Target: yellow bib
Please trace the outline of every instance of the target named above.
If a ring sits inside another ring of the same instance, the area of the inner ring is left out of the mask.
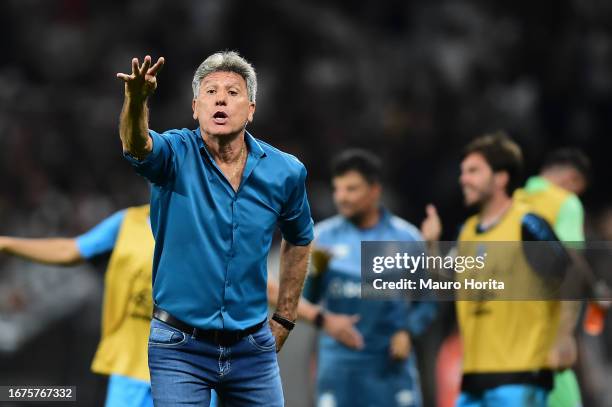
[[[493,300],[489,301],[457,301],[456,306],[457,316],[464,349],[463,373],[493,373],[530,371],[548,368],[547,357],[557,333],[559,318],[559,301],[508,301]],[[458,247],[460,255],[473,255],[473,253],[461,253],[461,241],[517,242],[522,240],[522,219],[529,211],[527,206],[515,201],[512,206],[497,225],[482,233],[477,233],[478,217],[474,216],[467,220],[460,235]],[[489,253],[486,262],[487,269],[493,267],[496,275],[509,275],[520,270],[531,270],[520,246],[516,244],[516,251],[513,246],[505,253]],[[473,249],[473,243],[466,246]]]
[[[147,347],[152,309],[152,265],[154,242],[149,222],[149,205],[128,208],[121,226],[105,277],[105,291],[104,295],[101,339],[91,367],[94,372],[104,374],[118,374],[142,380],[149,381]]]

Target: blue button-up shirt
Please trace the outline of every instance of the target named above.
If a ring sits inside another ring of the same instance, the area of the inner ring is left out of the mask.
[[[242,180],[236,193],[217,165],[204,144],[199,130],[168,130],[162,134],[149,130],[153,143],[153,151],[142,161],[124,154],[138,172],[151,182],[151,225],[156,242],[153,266],[153,297],[157,305],[188,324],[204,329],[243,329],[264,320],[267,315],[267,258],[276,226],[280,228],[283,238],[294,245],[307,245],[313,238],[313,225],[305,188],[306,171],[304,165],[294,157],[254,138],[247,131],[245,138],[248,154]]]

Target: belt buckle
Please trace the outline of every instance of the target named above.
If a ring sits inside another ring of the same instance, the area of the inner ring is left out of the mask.
[[[213,340],[216,345],[225,346],[223,347],[229,346],[233,344],[230,337],[226,331],[220,330],[214,330]]]
[[[223,346],[231,346],[237,343],[240,339],[240,334],[239,332],[231,331],[221,331],[219,337],[220,335],[220,344]]]

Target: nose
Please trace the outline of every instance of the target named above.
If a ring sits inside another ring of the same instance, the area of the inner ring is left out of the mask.
[[[225,106],[226,104],[226,95],[222,92],[218,92],[216,96],[216,100],[215,105],[218,106]]]

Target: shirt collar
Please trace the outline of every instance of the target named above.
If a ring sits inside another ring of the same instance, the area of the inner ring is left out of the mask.
[[[262,158],[266,156],[265,152],[257,140],[247,131],[245,131],[245,142],[249,153],[253,155],[257,158]],[[200,128],[198,128],[194,131],[197,136],[198,149],[203,150],[209,153],[204,143],[201,133]]]
[[[390,212],[386,207],[382,206],[380,208],[380,218],[378,224],[380,225],[385,224],[389,224],[391,221],[391,216],[392,216]]]
[[[348,219],[344,218],[345,223],[351,227],[360,231],[369,231],[374,230],[382,226],[387,226],[390,224],[392,215],[389,210],[383,206],[379,206],[379,215],[380,213],[379,219],[377,223],[371,227],[363,229],[364,228],[359,228]]]
[[[265,152],[257,140],[247,131],[245,131],[245,138],[247,146],[250,152],[256,156],[254,157],[260,158],[264,157],[266,155]]]

